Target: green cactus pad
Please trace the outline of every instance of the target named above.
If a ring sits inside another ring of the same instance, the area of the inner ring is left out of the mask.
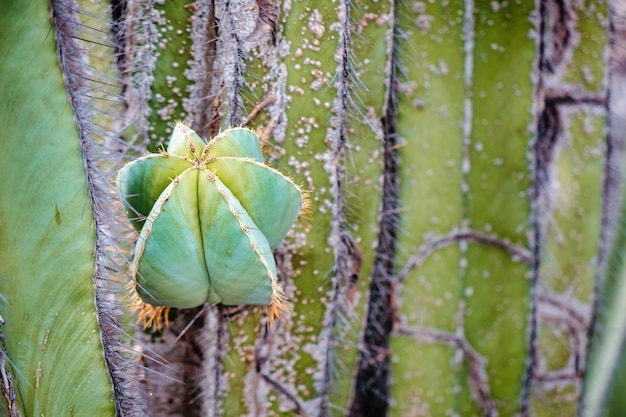
[[[122,202],[133,225],[138,231],[143,227],[145,218],[150,212],[160,195],[178,174],[191,167],[192,163],[180,157],[173,155],[149,155],[127,164],[120,172],[117,179],[117,185]]]
[[[209,279],[204,259],[198,209],[198,169],[189,169],[174,180],[161,195],[147,218],[138,240],[135,252],[135,267],[138,293],[145,302],[154,305],[161,305],[180,308],[190,308],[203,304],[208,299],[209,289]]]
[[[261,231],[231,191],[211,171],[204,171],[198,177],[198,205],[200,209],[200,219],[206,264],[211,280],[211,291],[208,302],[220,302],[227,305],[250,304],[268,305],[271,301],[272,283],[276,276],[276,268],[269,244]]]
[[[138,295],[146,303],[156,306],[191,308],[208,302],[229,305],[247,304],[268,305],[270,321],[288,307],[276,279],[276,267],[272,251],[283,239],[302,210],[303,196],[299,188],[288,178],[264,164],[259,137],[251,130],[240,128],[226,130],[207,144],[192,130],[181,122],[175,126],[167,153],[149,155],[130,163],[121,170],[117,180],[120,196],[135,227],[141,230],[135,251],[134,266]]]
[[[197,133],[184,124],[179,122],[176,125],[172,134],[170,142],[167,149],[168,153],[193,159],[195,157],[200,157],[206,145],[206,144]]]
[[[272,248],[277,247],[290,229],[300,213],[302,206],[301,190],[289,179],[275,170],[255,161],[225,157],[217,159],[206,167],[214,172],[219,178],[236,196],[263,233]],[[259,190],[269,190],[268,194],[259,193]]]
[[[259,162],[263,162],[264,160],[259,138],[253,131],[243,128],[234,128],[226,130],[211,140],[209,151],[209,156],[214,157],[235,157],[250,158]]]

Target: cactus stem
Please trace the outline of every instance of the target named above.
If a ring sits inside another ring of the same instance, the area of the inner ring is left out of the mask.
[[[225,100],[228,110],[225,120],[227,126],[236,126],[241,124],[242,119],[243,105],[240,93],[245,87],[246,82],[243,75],[246,69],[245,59],[247,56],[247,52],[243,43],[241,32],[242,24],[241,20],[234,11],[234,7],[229,1],[218,1],[215,8],[221,11],[219,18],[220,22],[219,47],[223,51],[220,57],[223,67],[223,79],[227,87]]]
[[[90,28],[80,20],[81,11],[78,2],[54,0],[50,1],[51,17],[57,43],[57,52],[68,94],[68,100],[73,110],[83,162],[95,233],[94,266],[92,277],[95,293],[96,318],[100,332],[100,340],[110,381],[117,415],[125,415],[141,412],[142,406],[135,396],[142,390],[130,380],[135,371],[132,363],[123,359],[116,351],[121,345],[120,336],[123,332],[116,307],[105,294],[110,286],[106,263],[110,261],[109,255],[119,249],[115,244],[111,247],[112,238],[105,225],[109,225],[116,223],[115,212],[109,208],[112,196],[107,179],[97,162],[98,157],[107,157],[106,153],[97,155],[95,150],[98,145],[97,122],[98,106],[95,101],[98,96],[98,81],[93,74],[97,72],[90,64],[85,66],[87,49],[80,33],[81,28]],[[112,103],[116,102],[116,96],[100,99],[108,100]],[[113,47],[106,42],[101,45]]]
[[[391,2],[389,12],[391,17],[385,73],[387,75],[383,108],[380,120],[383,137],[381,149],[383,157],[383,166],[379,229],[375,256],[370,275],[369,297],[362,342],[364,347],[360,353],[353,397],[347,415],[352,416],[363,416],[384,415],[388,413],[389,390],[389,338],[395,313],[395,304],[393,293],[394,260],[396,256],[397,233],[399,218],[398,148],[400,143],[396,130],[397,120],[397,98],[399,82],[397,49],[400,32],[398,26],[398,14],[395,6],[395,2]]]

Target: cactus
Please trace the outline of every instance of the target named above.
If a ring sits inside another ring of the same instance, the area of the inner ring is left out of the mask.
[[[129,358],[119,336],[121,329],[116,322],[119,310],[110,297],[115,285],[106,273],[114,260],[106,252],[114,244],[105,229],[115,225],[106,183],[99,180],[101,174],[94,161],[98,154],[96,115],[103,121],[106,115],[95,107],[95,98],[109,93],[104,86],[89,82],[92,71],[85,67],[82,39],[96,41],[99,34],[66,3],[30,1],[19,5],[6,5],[0,18],[3,29],[0,49],[7,62],[3,65],[0,97],[3,103],[0,119],[5,127],[2,137],[4,149],[0,157],[0,171],[6,180],[0,187],[0,305],[2,344],[0,358],[3,394],[7,401],[6,416],[60,415],[106,415],[123,414],[134,410],[133,372],[126,362]]]
[[[0,39],[7,65],[3,70],[2,102],[15,103],[0,115],[11,145],[0,159],[2,200],[0,204],[0,314],[5,322],[0,357],[10,372],[1,374],[8,415],[79,414],[114,415],[346,415],[581,416],[619,413],[620,366],[625,332],[619,313],[624,240],[613,229],[622,223],[623,89],[619,3],[554,1],[485,2],[311,1],[270,2],[266,0],[173,2],[113,1],[108,27],[100,5],[51,2],[60,68],[54,60],[54,37],[46,37],[46,2],[30,0],[32,7],[0,16],[17,37]],[[143,302],[170,307],[168,327],[156,320],[135,327],[131,310],[121,316],[126,328],[120,333],[111,299],[121,308],[138,301],[122,289],[123,281],[132,282]],[[294,308],[271,326],[261,309],[283,290]],[[70,38],[79,44],[92,26],[112,35],[90,50],[66,49]],[[83,89],[101,76],[124,103],[90,99],[98,90]],[[64,385],[76,386],[88,361],[93,375],[75,403]],[[225,269],[216,254],[229,248],[221,237],[244,241]],[[114,333],[131,334],[142,344],[142,368],[135,367],[128,341]],[[24,55],[41,61],[27,69],[49,68],[45,84],[37,84],[39,75],[19,69]],[[293,224],[303,202],[300,187],[310,193],[312,218]],[[67,365],[54,355],[63,347],[84,358]],[[60,366],[68,380],[51,385],[45,370]],[[126,167],[111,154],[100,156],[93,141],[122,153]],[[93,57],[114,53],[116,67],[99,64]],[[25,331],[20,323],[28,315],[45,324]],[[101,125],[113,133],[98,142],[91,133]],[[60,196],[66,198],[53,217],[48,205]],[[47,326],[53,311],[72,317]],[[94,339],[88,346],[66,341],[88,335]],[[144,378],[146,394],[129,381]],[[116,177],[119,197],[109,191]],[[88,62],[91,69],[69,63]],[[241,271],[251,264],[254,275]]]
[[[272,252],[284,238],[303,208],[303,195],[296,185],[277,171],[263,164],[260,141],[253,131],[242,129],[229,129],[205,144],[195,132],[180,122],[175,127],[166,153],[147,156],[132,162],[122,169],[117,179],[120,196],[131,216],[144,220],[134,255],[134,272],[138,294],[147,304],[180,308],[199,307],[207,302],[226,305],[253,304],[268,305],[268,319],[270,323],[290,310],[276,276],[276,268]],[[139,220],[132,222],[137,227]]]

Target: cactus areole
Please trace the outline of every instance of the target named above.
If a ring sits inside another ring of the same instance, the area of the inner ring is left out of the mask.
[[[133,268],[137,293],[144,302],[153,306],[191,308],[207,303],[267,305],[269,323],[291,308],[278,282],[272,250],[279,245],[301,212],[303,205],[303,193],[290,179],[264,163],[259,137],[253,131],[243,128],[228,129],[206,143],[189,127],[179,122],[175,126],[167,151],[143,157],[129,163],[118,173],[117,184],[122,202],[134,226],[140,233],[135,249]]]

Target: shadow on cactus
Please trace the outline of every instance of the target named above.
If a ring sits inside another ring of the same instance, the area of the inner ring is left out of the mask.
[[[190,128],[179,122],[175,126],[167,151],[146,156],[129,163],[120,172],[117,179],[119,194],[133,225],[140,233],[135,249],[133,268],[137,294],[143,300],[140,315],[148,324],[168,308],[193,308],[207,303],[267,305],[268,320],[270,324],[292,308],[277,280],[276,267],[272,252],[281,242],[299,216],[305,202],[302,191],[287,177],[264,163],[260,140],[253,131],[242,128],[228,129],[206,143]]]

